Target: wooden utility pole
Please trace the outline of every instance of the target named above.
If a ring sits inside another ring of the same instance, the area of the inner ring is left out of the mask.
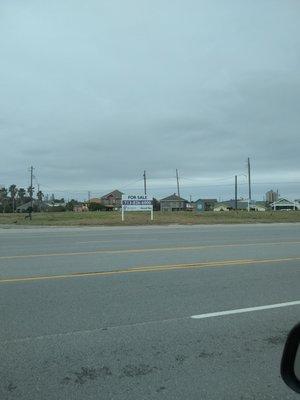
[[[33,203],[33,169],[34,169],[32,165],[30,168],[30,206],[29,219],[32,220]]]
[[[144,193],[146,196],[147,192],[146,177],[146,173],[145,169],[143,174],[144,184]]]
[[[180,193],[179,182],[179,178],[178,169],[176,169],[176,173],[177,187],[177,191],[178,197],[180,197]]]
[[[248,171],[248,211],[250,211],[251,197],[251,172],[250,159],[248,156],[248,163],[247,161]]]
[[[235,208],[236,212],[237,210],[238,206],[237,208],[238,203],[237,196],[237,175],[235,175]]]

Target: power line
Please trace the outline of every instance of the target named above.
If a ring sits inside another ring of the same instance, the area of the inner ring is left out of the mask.
[[[214,184],[196,184],[192,185],[184,184],[184,181],[181,180],[180,187],[183,188],[191,188],[220,187],[232,187],[234,183]],[[288,181],[266,182],[260,182],[252,181],[252,185],[268,185],[272,186],[281,185],[287,185],[300,184],[300,181]],[[86,194],[87,190],[80,190],[60,189],[46,188],[43,189],[47,192],[66,193],[81,194]],[[152,189],[150,190],[157,189],[172,189],[174,186],[169,185],[153,186],[149,184],[150,180],[149,179],[147,185]],[[240,182],[238,186],[248,186],[248,182]],[[95,191],[91,191],[91,194],[98,194],[103,192]],[[131,187],[131,189],[136,190],[140,190],[140,187]],[[143,181],[140,178],[139,180],[131,183],[137,183]],[[123,190],[130,185],[125,186],[127,187],[120,187],[120,190]]]

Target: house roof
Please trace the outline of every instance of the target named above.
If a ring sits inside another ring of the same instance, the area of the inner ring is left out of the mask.
[[[107,199],[109,197],[114,197],[121,198],[123,194],[124,193],[118,190],[115,190],[111,192],[102,196],[101,199]]]
[[[31,202],[27,202],[21,205],[16,208],[18,210],[25,210],[31,206]],[[34,205],[34,202],[33,203]]]
[[[217,199],[207,198],[199,198],[199,199],[194,202],[196,203],[201,201],[208,202],[213,202],[217,203]]]
[[[266,207],[264,206],[266,206],[266,202],[264,201],[257,201],[256,200],[255,205],[260,206]]]
[[[186,199],[180,197],[174,193],[174,194],[171,195],[160,200],[161,201],[181,201],[189,203],[188,202]]]
[[[272,206],[281,205],[289,205],[294,206],[295,202],[284,198],[281,198],[271,204]]]
[[[31,201],[27,202],[17,207],[16,210],[26,210],[31,206],[31,202],[29,202]],[[44,201],[40,202],[38,200],[34,199],[33,199],[32,203],[34,204],[32,205],[38,205],[42,207],[45,207],[49,205],[45,202]]]
[[[101,203],[101,199],[99,198],[91,198],[89,201],[89,203],[95,203],[100,204]]]

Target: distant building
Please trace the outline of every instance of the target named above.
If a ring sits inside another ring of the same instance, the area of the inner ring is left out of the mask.
[[[160,200],[161,210],[161,211],[166,212],[179,211],[183,211],[187,210],[188,201],[180,197],[174,193],[174,194]]]
[[[278,191],[274,192],[273,190],[268,190],[270,191],[266,192],[266,202],[269,203],[273,203],[277,201],[279,196],[278,193]]]
[[[73,207],[73,211],[76,212],[85,212],[89,211],[89,209],[87,205],[85,204],[79,204],[81,205],[76,205]]]
[[[283,198],[279,198],[278,200],[270,204],[270,208],[275,211],[278,210],[300,210],[300,203],[299,203],[296,201],[290,201],[287,199]]]
[[[251,209],[254,209],[254,211],[266,211],[267,209],[266,203],[263,201],[257,201],[256,203],[251,206],[251,207],[255,207]]]
[[[122,192],[118,190],[115,190],[101,197],[101,204],[105,206],[107,210],[108,209],[120,209],[122,204],[122,197],[123,193]]]
[[[101,204],[101,199],[99,198],[92,198],[87,202],[90,203]]]
[[[238,199],[237,204],[237,210],[248,210],[248,207],[252,211],[265,211],[266,209],[265,204],[266,203],[257,201],[257,202],[253,201],[248,205],[248,200]],[[215,205],[214,210],[215,211],[224,211],[224,207],[228,209],[229,210],[235,210],[235,199],[230,199],[232,200],[224,201],[221,203]]]
[[[195,211],[196,206],[195,202],[189,202],[188,204],[187,202],[186,209],[188,211]]]
[[[248,208],[248,200],[240,199],[238,199],[237,202],[237,210],[247,210]],[[231,199],[231,200],[224,201],[221,203],[227,206],[229,210],[235,210],[235,199]]]
[[[47,211],[49,207],[49,206],[50,205],[43,201],[41,202],[35,199],[33,199],[32,204],[34,210],[43,211]],[[24,213],[29,212],[29,211],[31,207],[31,201],[30,201],[21,205],[16,208],[16,212],[20,213]]]
[[[195,201],[195,207],[196,211],[202,212],[203,211],[213,211],[216,204],[217,203],[217,199],[197,199],[199,200]]]
[[[213,211],[217,212],[230,211],[230,209],[228,205],[223,203],[219,203],[215,205]]]

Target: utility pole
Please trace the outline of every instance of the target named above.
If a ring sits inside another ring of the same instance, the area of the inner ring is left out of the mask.
[[[32,219],[33,203],[33,169],[34,169],[32,165],[30,168],[30,208],[29,217],[31,221]]]
[[[90,202],[91,194],[90,190],[89,192],[88,190],[88,202]]]
[[[248,167],[248,211],[250,211],[251,195],[251,173],[250,158],[248,157],[247,165]]]
[[[236,212],[238,207],[237,206],[238,202],[237,197],[237,175],[235,175],[235,208]]]
[[[146,196],[147,192],[146,177],[146,173],[145,169],[143,174],[144,184],[144,193]]]
[[[176,169],[176,173],[177,187],[177,192],[179,198],[180,196],[179,180],[178,169]]]

